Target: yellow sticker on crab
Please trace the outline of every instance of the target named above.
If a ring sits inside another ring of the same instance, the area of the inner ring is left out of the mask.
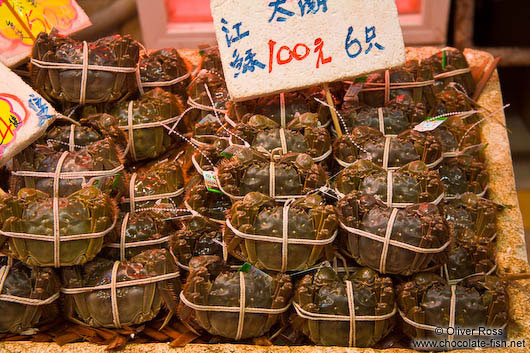
[[[70,34],[90,25],[90,21],[84,12],[74,0],[0,0],[0,57],[3,63],[9,66],[29,55],[32,46],[36,38],[40,32],[44,32],[49,33],[52,28],[56,28],[61,34]]]

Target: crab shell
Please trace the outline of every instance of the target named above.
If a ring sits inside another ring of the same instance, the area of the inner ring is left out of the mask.
[[[220,56],[219,48],[217,47],[200,48],[199,53],[201,55],[201,59],[200,68],[204,70],[210,71],[214,71],[222,76],[224,73]]]
[[[190,208],[202,216],[219,223],[224,223],[226,217],[224,213],[232,207],[232,204],[229,197],[221,193],[209,191],[207,186],[204,184],[203,177],[197,175],[189,181],[186,187],[187,188],[185,197],[185,201]]]
[[[61,173],[76,172],[105,172],[123,166],[123,160],[119,151],[109,138],[94,142],[82,149],[69,152],[62,165]],[[13,169],[17,171],[51,172],[55,172],[59,161],[63,153],[50,146],[40,145],[34,145],[16,156],[13,160]],[[111,194],[122,193],[125,189],[124,181],[126,173],[122,170],[111,175],[70,179],[59,179],[59,197],[65,197],[87,186],[93,186],[106,193]],[[10,179],[11,190],[14,194],[24,187],[33,188],[52,195],[53,193],[54,178],[34,176],[28,177],[21,177],[14,175]]]
[[[465,280],[456,286],[455,326],[463,328],[474,328],[476,333],[480,327],[487,328],[503,328],[508,321],[508,296],[506,290],[507,283],[494,276],[483,276]],[[443,328],[447,328],[449,324],[451,295],[451,287],[441,278],[431,273],[421,273],[416,275],[408,282],[400,284],[396,287],[398,306],[405,316],[417,323]],[[445,331],[441,334],[414,327],[403,321],[403,333],[414,340],[444,340],[448,338]],[[460,336],[456,334],[454,339],[470,339],[470,336]],[[489,340],[489,336],[482,336],[479,338]]]
[[[489,179],[488,173],[483,161],[473,155],[465,154],[454,158],[446,158],[438,169],[440,175],[440,179],[445,186],[446,192],[448,196],[455,197],[468,192],[479,194],[483,193],[487,186]]]
[[[155,211],[140,211],[128,215],[127,219],[127,223],[125,227],[125,245],[137,242],[148,241],[155,241],[175,234],[177,230],[173,223],[166,220],[169,216],[163,212]],[[165,248],[169,248],[169,238],[166,242],[150,245],[145,245],[125,248],[125,259],[130,259],[145,250],[152,249]],[[123,223],[125,220],[125,214],[121,214],[120,218],[114,230],[110,235],[109,239],[110,243],[119,244],[123,227]],[[120,260],[120,248],[106,247],[101,252],[100,256],[113,260]]]
[[[223,160],[218,169],[218,180],[220,185],[228,194],[240,197],[252,192],[260,192],[264,194],[270,194],[270,190],[271,162],[264,155],[249,149],[245,149],[240,151],[237,155],[228,160]],[[305,154],[288,154],[280,157],[278,162],[275,162],[275,194],[278,196],[290,196],[303,195],[322,186],[326,185],[327,181],[327,174],[321,165],[314,162],[310,156]]]
[[[198,74],[192,81],[188,87],[188,91],[187,91],[189,98],[198,104],[224,111],[228,110],[228,103],[230,100],[230,96],[224,80],[224,76],[216,71],[201,70]],[[201,111],[196,110],[192,112],[193,121],[197,122],[212,112],[200,109]],[[205,86],[209,87],[207,91]],[[209,90],[210,96],[207,94]]]
[[[410,60],[402,67],[390,70],[390,82],[393,84],[405,83],[422,82],[432,80],[432,73],[414,60]],[[425,86],[421,87],[394,89],[390,89],[390,100],[393,100],[399,96],[404,95],[408,96],[416,103],[423,103],[429,110],[435,103],[434,92],[432,86]],[[375,91],[359,92],[359,98],[360,102],[372,107],[381,107],[385,105],[385,93],[383,89]],[[368,75],[365,85],[369,86],[370,83],[377,83],[381,84],[385,83],[385,72],[383,71]]]
[[[127,145],[127,136],[124,131],[119,129],[119,124],[117,119],[109,114],[103,113],[90,115],[80,120],[78,125],[73,126],[74,133],[73,138],[73,142],[75,149],[87,147],[94,143],[104,139],[109,138],[119,151],[124,151]],[[42,138],[38,140],[38,144],[46,144],[51,145],[56,151],[65,151],[69,150],[70,137],[72,129],[72,125],[64,125],[56,124],[46,132]]]
[[[366,126],[375,129],[379,129],[380,125],[378,108],[361,108],[356,106],[352,106],[342,110],[341,114],[344,119],[346,125],[349,129],[353,129],[359,126]],[[404,131],[409,128],[410,123],[405,112],[399,109],[393,109],[386,107],[382,108],[384,127],[384,131],[385,135],[396,135]]]
[[[94,187],[86,187],[66,197],[59,199],[59,217],[60,235],[69,235],[95,233],[102,232],[111,227],[116,216],[116,207],[109,197]],[[35,189],[23,188],[18,193],[18,197],[7,196],[1,199],[2,230],[6,232],[14,232],[30,234],[38,234],[52,236],[54,228],[52,198],[48,195]],[[54,249],[53,242],[47,241],[9,237],[8,241],[10,252],[18,259],[31,266],[54,266]],[[70,266],[82,264],[93,259],[100,250],[105,241],[104,237],[76,240],[60,242],[60,266]],[[9,218],[2,218],[10,214]]]
[[[177,278],[146,284],[122,287],[117,289],[117,303],[121,327],[140,324],[152,320],[164,305],[172,312],[176,312],[181,283]],[[103,289],[77,294],[71,294],[65,295],[65,314],[67,318],[79,320],[92,327],[103,327],[114,328],[111,304],[111,289]],[[170,254],[166,249],[156,249],[154,250],[147,250],[133,257],[130,261],[121,263],[118,268],[117,277],[117,282],[121,282],[158,276],[178,272]],[[111,283],[114,261],[98,257],[83,266],[70,267],[62,269],[62,277],[65,288],[93,287]]]
[[[168,160],[158,161],[137,170],[136,177],[132,191],[129,178],[127,181],[127,197],[130,198],[121,204],[130,210],[130,199],[131,192],[134,192],[134,197],[152,196],[173,193],[178,191],[184,188],[184,177],[182,168],[175,160],[167,159]],[[168,198],[161,197],[154,200],[140,201],[135,201],[134,210],[159,206],[161,204],[168,205],[174,208],[180,203],[181,195]]]
[[[465,56],[459,50],[451,48],[451,49],[440,51],[422,62],[423,65],[429,68],[433,76],[447,72],[450,72],[456,70],[469,68],[469,65]],[[437,79],[434,85],[435,91],[439,92],[453,82],[463,87],[469,96],[470,96],[474,93],[476,85],[470,72],[458,75],[438,80]]]
[[[194,304],[219,306],[240,307],[240,271],[219,270],[221,259],[216,256],[199,256],[190,261],[191,271],[182,290],[186,298]],[[276,309],[284,308],[288,304],[292,294],[292,284],[289,276],[284,274],[278,274],[271,276],[261,272],[244,273],[246,301],[245,307]],[[208,311],[195,310],[193,322],[211,334],[232,339],[236,339],[239,317],[239,313]],[[241,339],[259,337],[267,333],[278,320],[280,314],[245,313],[244,322]],[[188,307],[180,309],[179,315],[182,321],[191,321],[193,316]]]
[[[79,103],[82,74],[82,69],[46,69],[31,65],[31,77],[33,85],[44,98],[53,101]],[[124,73],[95,70],[88,70],[85,103],[90,104],[109,102],[125,99],[137,91],[136,72]],[[122,36],[116,35],[103,38],[89,44],[88,65],[94,65],[133,68],[137,66],[139,58],[139,44],[128,35]],[[58,34],[57,30],[53,30],[48,34],[42,31],[38,36],[34,44],[32,52],[32,58],[48,62],[59,63],[83,64],[83,43]]]
[[[432,204],[425,203],[411,206],[398,210],[393,225],[390,239],[418,247],[429,249],[434,248],[440,248],[448,242],[450,238],[449,229],[437,206]],[[390,217],[393,209],[387,207],[372,196],[360,196],[358,191],[347,195],[338,202],[337,209],[340,221],[347,226],[363,230],[384,238]],[[443,264],[447,259],[447,249],[436,253],[419,253],[395,246],[389,245],[386,257],[385,273],[405,275],[410,275],[424,270],[433,264]],[[347,244],[351,256],[360,264],[381,272],[380,264],[383,248],[383,243],[349,232]]]
[[[502,207],[488,200],[478,197],[472,193],[465,193],[460,198],[446,202],[442,208],[444,216],[450,228],[453,241],[449,254],[447,265],[447,274],[450,279],[460,279],[478,273],[486,273],[494,268],[495,264],[495,238],[497,231],[496,221],[498,213],[501,211]]]
[[[3,286],[2,293],[14,296],[42,300],[46,300],[59,292],[60,286],[60,281],[53,269],[47,268],[28,267],[20,262],[16,261],[9,271]],[[0,309],[2,312],[0,319],[0,332],[4,333],[8,332],[17,334],[44,323],[54,320],[58,315],[58,309],[56,301],[50,304],[40,305],[28,305],[0,300]],[[2,261],[2,266],[6,265],[8,261]]]
[[[182,77],[188,73],[188,68],[185,62],[176,49],[172,48],[166,48],[160,50],[144,53],[140,58],[139,70],[140,70],[141,83],[152,82],[163,82],[170,81]],[[160,87],[174,94],[178,95],[184,103],[187,99],[187,94],[186,90],[191,80],[189,77],[182,81],[170,86],[162,86]],[[151,87],[145,87],[144,90],[149,91]]]
[[[207,218],[199,216],[194,216],[181,221],[182,226],[171,239],[170,246],[172,252],[179,263],[185,266],[189,264],[191,258],[196,256],[211,255],[223,256],[222,233],[220,225],[208,220]]]
[[[184,111],[184,107],[180,99],[176,96],[159,88],[155,88],[147,93],[138,100],[133,101],[132,112],[132,119],[133,125],[161,122],[181,115]],[[134,143],[134,147],[136,154],[136,159],[133,161],[138,161],[157,158],[169,150],[172,145],[177,139],[176,135],[169,135],[167,128],[162,126],[137,129],[133,129],[133,140],[128,143]],[[128,115],[129,101],[124,101],[109,112],[118,119],[120,126],[128,132]],[[183,132],[183,124],[177,126],[176,131]],[[168,123],[169,127],[173,127],[174,123]],[[133,160],[133,156],[129,152],[129,158]]]
[[[331,138],[327,129],[319,127],[319,122],[316,114],[309,113],[305,113],[296,117],[285,127],[284,132],[286,143],[287,153],[305,153],[316,159],[324,154],[331,149]],[[233,132],[236,137],[231,138],[233,143],[242,144],[244,140],[251,146],[259,150],[265,150],[269,153],[278,148],[282,148],[281,138],[280,125],[273,120],[263,115],[252,115],[243,118],[248,121],[243,124],[239,124],[234,128]]]
[[[393,203],[413,203],[432,202],[439,198],[444,192],[444,187],[436,170],[429,170],[423,162],[419,161],[415,161],[405,165],[392,173],[393,187],[392,191]],[[336,180],[336,189],[343,194],[347,194],[357,190],[363,195],[371,195],[384,202],[387,202],[387,187],[388,175],[386,171],[372,162],[367,160],[358,160],[341,171]]]
[[[378,276],[376,272],[366,268],[358,269],[352,274],[341,277],[330,267],[323,266],[313,274],[306,275],[297,284],[293,300],[303,309],[312,313],[344,316],[349,315],[349,307],[344,279],[352,282],[355,311],[356,316],[380,316],[391,313],[395,306],[394,292],[391,278]],[[345,321],[322,321],[297,318],[294,320],[302,320],[302,332],[308,336],[314,344],[326,346],[349,346],[349,339],[350,323]],[[378,321],[356,321],[355,326],[355,347],[372,347],[392,331],[395,321],[393,317],[387,319]]]
[[[321,196],[317,195],[309,195],[292,203],[289,209],[288,218],[288,239],[300,239],[319,240],[332,238],[338,227],[336,209],[331,205],[326,205]],[[248,194],[241,200],[234,204],[228,216],[233,227],[244,233],[282,238],[283,230],[283,210],[285,206],[278,205],[270,198],[262,194],[253,192]],[[230,235],[231,232],[227,229],[225,235],[229,250],[235,248],[234,243],[239,243],[242,249],[242,253],[246,254],[248,262],[261,269],[280,271],[282,267],[282,244],[257,240],[243,239]],[[292,244],[287,246],[288,258],[285,271],[291,271],[304,270],[315,264],[323,255],[324,245],[306,245]]]
[[[393,168],[400,167],[416,160],[420,160],[427,164],[437,163],[442,156],[443,148],[440,142],[434,135],[427,133],[423,133],[413,130],[406,130],[397,136],[390,138],[390,144],[388,154],[388,167]],[[366,159],[383,166],[386,138],[380,131],[367,126],[358,126],[352,131],[351,135],[344,135],[336,140],[334,146],[334,154],[336,158],[347,163],[352,163],[359,159]]]

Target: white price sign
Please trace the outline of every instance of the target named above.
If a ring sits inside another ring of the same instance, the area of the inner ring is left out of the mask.
[[[291,90],[313,86],[323,83],[346,79],[377,70],[404,65],[405,53],[402,33],[399,23],[395,0],[211,0],[211,8],[228,88],[233,99],[238,101]]]

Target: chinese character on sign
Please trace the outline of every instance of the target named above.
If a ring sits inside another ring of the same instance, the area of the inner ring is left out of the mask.
[[[373,46],[380,50],[384,50],[383,46],[376,42],[375,43],[371,43],[376,37],[375,26],[373,26],[369,28],[367,27],[365,28],[366,36],[366,43],[370,46],[366,49],[365,54],[368,54],[371,50]]]
[[[322,7],[322,12],[327,12],[327,0],[298,0],[298,4],[300,8],[302,18],[305,15],[311,14],[315,14],[319,12]]]
[[[229,48],[231,47],[232,43],[235,43],[240,40],[244,38],[249,36],[250,32],[248,30],[242,33],[241,32],[242,21],[232,26],[232,29],[235,30],[236,34],[235,35],[231,35],[230,31],[226,26],[222,26],[222,30],[225,34],[226,41]],[[228,22],[227,22],[224,18],[220,20],[223,25],[228,25]]]
[[[244,57],[240,55],[236,49],[233,54],[233,60],[230,64],[230,66],[238,71],[234,74],[234,78],[236,78],[241,74],[245,74],[250,71],[250,72],[254,72],[257,68],[261,69],[265,69],[266,67],[265,65],[255,58],[257,53],[254,53],[252,49],[247,50]]]
[[[363,49],[361,43],[358,38],[353,38],[354,29],[350,25],[348,32],[345,43],[345,48],[347,55],[351,58],[355,58],[361,54]],[[381,51],[385,49],[382,45],[377,42],[372,43],[376,38],[376,30],[375,25],[371,27],[365,27],[366,45],[367,43],[368,47],[365,51],[365,55],[369,54],[374,46]]]
[[[287,16],[291,17],[295,15],[294,12],[288,10],[280,6],[284,4],[285,4],[287,0],[276,0],[269,3],[268,6],[274,8],[274,10],[268,22],[272,22],[275,18],[277,22],[284,22],[288,19],[286,17],[278,16],[276,17],[277,13]]]

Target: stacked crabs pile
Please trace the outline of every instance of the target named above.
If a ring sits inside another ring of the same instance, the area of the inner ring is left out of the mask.
[[[35,327],[60,317],[78,325],[133,333],[137,337],[174,337],[169,333],[186,333],[187,342],[241,342],[284,345],[314,344],[365,347],[409,346],[411,340],[459,340],[452,330],[439,334],[436,327],[494,327],[501,336],[508,320],[506,284],[495,276],[496,215],[502,208],[487,199],[488,178],[482,158],[485,147],[478,129],[487,115],[471,98],[476,88],[464,55],[450,48],[420,62],[411,60],[405,66],[332,85],[330,100],[319,87],[238,103],[230,100],[217,50],[203,49],[201,63],[195,70],[173,49],[142,53],[139,44],[127,37],[107,37],[92,43],[78,42],[54,33],[39,35],[32,54],[31,81],[34,88],[65,114],[38,141],[11,160],[10,192],[0,197],[1,240],[5,256],[0,275],[1,332],[32,334]],[[144,323],[159,319],[159,336]],[[331,111],[337,112],[340,124],[332,124]],[[88,338],[85,328],[75,339]]]

